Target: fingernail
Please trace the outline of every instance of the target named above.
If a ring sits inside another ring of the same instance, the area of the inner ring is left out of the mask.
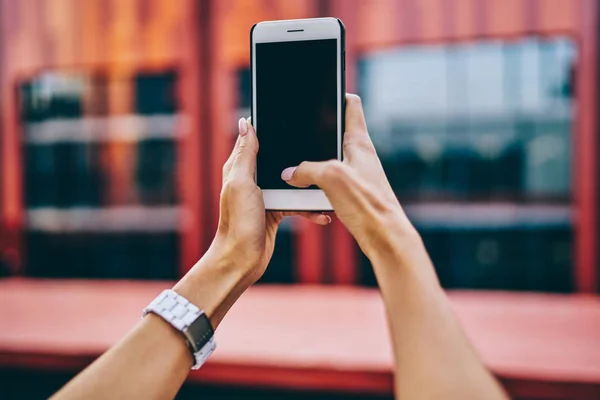
[[[247,134],[248,130],[248,128],[247,123],[245,118],[241,118],[239,121],[238,125],[239,127],[239,132],[240,136],[244,136]]]
[[[332,218],[328,215],[325,215],[325,218],[326,216],[328,221],[327,224],[330,224],[332,222]]]
[[[281,174],[281,178],[285,181],[287,181],[291,180],[294,173],[297,168],[298,167],[291,167],[284,169]]]

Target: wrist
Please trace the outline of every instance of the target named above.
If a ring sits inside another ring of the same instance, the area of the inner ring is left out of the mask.
[[[431,264],[428,255],[421,237],[400,208],[393,213],[389,213],[374,219],[376,227],[372,229],[372,239],[367,247],[364,251],[375,269],[395,268],[411,268],[414,266],[421,266],[424,264]]]
[[[210,257],[214,257],[222,259],[224,263],[228,265],[238,273],[242,274],[244,278],[248,280],[250,285],[256,282],[260,277],[266,268],[267,263],[259,256],[264,255],[264,248],[257,249],[251,240],[244,241],[230,237],[232,236],[218,231],[210,247],[205,256],[210,255]]]
[[[368,249],[365,249],[365,253],[371,262],[382,292],[386,292],[386,286],[398,279],[409,281],[415,278],[420,284],[437,290],[441,288],[434,268],[420,235],[404,215],[400,214],[394,218],[387,218],[385,223],[380,224],[378,232]]]
[[[423,243],[417,232],[401,231],[394,229],[380,231],[380,237],[373,241],[365,253],[371,262],[374,268],[401,268],[409,266],[414,263],[413,260],[417,254],[425,251]]]
[[[368,227],[368,235],[370,239],[364,251],[366,255],[372,263],[387,263],[387,261],[398,261],[406,257],[409,253],[415,249],[423,247],[421,237],[405,215],[402,209],[398,206],[391,210],[373,215],[370,219],[370,223]]]
[[[173,288],[178,293],[182,295],[205,312],[215,329],[229,309],[241,294],[252,284],[245,269],[236,264],[234,258],[230,257],[227,251],[211,247],[205,254]]]

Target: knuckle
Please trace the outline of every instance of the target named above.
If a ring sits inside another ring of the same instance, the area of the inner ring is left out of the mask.
[[[239,155],[244,153],[247,152],[257,153],[258,149],[258,148],[257,144],[256,146],[252,143],[249,142],[249,140],[242,140],[239,145],[238,148],[237,154]]]
[[[236,158],[243,154],[246,150],[248,146],[248,145],[244,143],[240,143],[236,151],[234,159],[235,158]]]
[[[300,163],[297,168],[296,171],[301,171],[308,170],[310,166],[310,162],[304,161]],[[298,174],[294,173],[292,177],[294,177]]]
[[[223,165],[222,170],[222,171],[224,175],[228,173],[231,169],[232,165],[232,162],[229,160]]]
[[[291,178],[288,182],[295,186],[299,186],[306,180],[312,180],[315,178],[313,173],[308,162],[305,161],[300,163],[296,169],[292,174]]]
[[[244,180],[239,177],[235,176],[230,176],[226,181],[223,186],[222,191],[223,196],[235,195],[243,190],[245,186]]]
[[[365,136],[353,140],[349,140],[344,142],[344,149],[347,150],[349,149],[354,150],[358,150],[367,154],[376,155],[376,150],[373,144],[370,139],[366,136],[366,132],[362,131],[361,130],[360,134]]]
[[[322,171],[322,180],[332,184],[341,182],[347,180],[348,172],[346,166],[338,160],[331,160],[326,162]]]
[[[231,194],[232,189],[231,180],[228,178],[224,183],[221,190],[221,197],[225,197],[229,195],[230,192]]]
[[[360,150],[367,154],[372,155],[376,155],[377,153],[375,148],[373,144],[370,140],[362,140],[358,141],[357,146]]]

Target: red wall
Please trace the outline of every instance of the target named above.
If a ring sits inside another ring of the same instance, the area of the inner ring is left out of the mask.
[[[2,66],[0,70],[2,119],[1,156],[1,185],[2,247],[20,250],[19,239],[23,215],[19,140],[14,89],[17,81],[44,68],[85,68],[106,70],[114,79],[131,77],[135,70],[175,67],[181,71],[180,100],[183,112],[189,115],[193,134],[180,142],[178,162],[182,178],[180,187],[181,199],[193,218],[182,230],[182,272],[192,265],[209,243],[216,226],[221,167],[232,145],[227,138],[235,116],[235,70],[249,63],[248,35],[251,26],[260,20],[314,17],[326,14],[338,16],[345,22],[348,32],[348,86],[351,91],[355,85],[354,61],[363,52],[408,43],[466,41],[487,37],[514,38],[532,34],[549,35],[560,33],[572,35],[579,44],[578,111],[574,142],[574,176],[576,245],[575,278],[577,289],[584,292],[597,291],[597,285],[595,156],[596,4],[594,0],[210,0],[85,0],[0,0]],[[297,236],[297,277],[304,282],[323,282],[325,264],[331,264],[333,282],[347,284],[356,282],[356,249],[345,229],[337,222],[325,230],[306,225]],[[126,112],[131,106],[131,93],[127,86],[114,84],[109,95],[111,112]],[[323,247],[326,238],[338,250],[330,255]],[[127,160],[126,151],[115,146],[114,152],[123,152],[122,159]],[[114,165],[114,175],[127,166]]]

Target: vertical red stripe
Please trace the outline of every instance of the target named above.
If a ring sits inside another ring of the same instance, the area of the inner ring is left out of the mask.
[[[474,21],[473,25],[475,28],[475,37],[482,37],[486,35],[488,31],[488,2],[491,0],[476,0],[475,7],[475,12],[473,13]]]
[[[3,20],[5,11],[4,8],[4,1],[0,0],[0,96],[4,96],[4,88],[6,87],[5,78],[5,63],[6,57],[4,53],[5,49],[6,26]],[[0,173],[0,210],[3,210],[0,214],[0,253],[3,253],[9,245],[8,233],[4,223],[3,213],[4,207],[4,198],[3,193],[4,181],[4,177],[2,173]],[[2,106],[3,102],[0,100],[0,154],[3,154],[3,145],[2,141],[4,129],[3,123],[4,119],[3,116],[5,111]],[[5,165],[1,165],[1,169],[5,169]]]
[[[579,52],[579,70],[577,76],[577,81],[578,111],[574,142],[574,174],[575,214],[576,218],[575,229],[575,285],[578,292],[596,292],[598,288],[597,255],[596,250],[597,237],[596,158],[597,147],[596,136],[596,114],[597,44],[596,24],[597,20],[596,2],[592,0],[579,0],[579,25],[581,38]]]
[[[303,219],[296,219],[295,241],[296,245],[295,252],[295,259],[297,264],[295,270],[295,278],[298,283],[308,283],[313,284],[322,283],[324,275],[323,240],[324,240],[323,229]]]
[[[218,224],[219,212],[219,202],[222,185],[222,168],[232,149],[232,137],[238,133],[235,118],[236,107],[234,103],[235,94],[235,66],[226,59],[225,36],[225,31],[221,28],[228,23],[228,11],[232,1],[210,0],[211,14],[207,22],[210,28],[205,43],[210,45],[209,51],[204,53],[209,59],[210,67],[209,80],[204,83],[205,87],[210,87],[210,95],[202,94],[210,100],[207,105],[211,111],[205,115],[206,121],[209,125],[208,130],[200,134],[209,135],[208,141],[209,153],[205,155],[205,159],[209,161],[209,183],[204,189],[205,196],[210,197],[206,209],[206,223],[204,227],[207,241],[213,236]],[[210,242],[205,241],[204,250],[208,248]]]
[[[4,4],[4,0],[0,0],[0,96],[4,96],[4,88],[6,87],[5,74],[6,59],[5,50],[5,39],[7,35],[7,27],[4,21],[5,9]],[[3,103],[0,99],[0,154],[2,154],[3,145],[2,141],[4,129],[3,123],[4,119],[3,116],[5,111],[2,107]],[[0,210],[3,210],[4,197],[2,188],[3,188],[4,179],[1,169],[0,171]],[[4,239],[2,234],[5,230],[4,223],[3,212],[0,212],[0,239]],[[4,247],[4,243],[0,241],[0,250]],[[5,166],[0,164],[3,168]]]
[[[397,0],[400,5],[400,15],[399,19],[400,23],[400,41],[405,42],[411,42],[421,40],[421,19],[426,17],[426,11],[423,15],[421,12],[418,0]]]
[[[208,59],[205,55],[208,35],[204,35],[201,30],[209,17],[206,0],[193,1],[187,0],[184,7],[188,8],[183,21],[185,35],[182,39],[182,45],[185,50],[181,53],[183,57],[181,61],[181,75],[178,81],[178,91],[181,104],[181,112],[189,118],[188,123],[178,128],[186,130],[186,135],[179,141],[177,150],[178,154],[177,175],[181,177],[179,190],[182,208],[186,211],[181,218],[181,230],[182,234],[180,244],[181,257],[179,271],[181,276],[185,274],[201,256],[201,249],[204,237],[205,217],[206,208],[205,199],[209,196],[203,195],[203,190],[207,190],[206,179],[206,173],[207,164],[205,155],[208,151],[202,139],[202,132],[206,132],[203,122],[208,105],[202,100],[210,98],[202,90],[206,90],[203,84],[209,67]]]
[[[0,138],[0,163],[2,207],[0,216],[2,221],[3,237],[3,252],[10,248],[11,258],[11,264],[12,272],[18,275],[23,274],[23,266],[19,259],[18,254],[22,254],[21,236],[23,207],[22,203],[21,168],[21,154],[17,114],[16,79],[17,72],[16,65],[17,59],[11,57],[11,46],[17,45],[17,40],[22,34],[24,28],[21,18],[23,3],[6,0],[1,0],[0,19],[0,27],[3,31],[1,40],[3,41],[2,52],[3,72],[0,78],[1,114],[2,134]]]
[[[537,0],[524,0],[525,4],[524,5],[524,14],[523,12],[525,32],[530,33],[534,32],[537,30],[539,23],[538,24],[539,19],[538,4]]]
[[[442,28],[443,34],[447,41],[455,38],[455,31],[456,13],[455,0],[446,0],[441,3],[443,16],[442,22],[443,24]]]
[[[4,216],[4,222],[9,229],[20,230],[22,219],[21,176],[21,156],[17,115],[16,80],[17,71],[16,66],[16,61],[21,59],[14,60],[10,58],[10,47],[22,42],[25,27],[23,23],[23,9],[26,5],[22,2],[13,2],[5,0],[4,7],[6,14],[1,16],[3,25],[12,26],[5,39],[7,44],[6,48],[8,55],[4,86],[0,88],[4,105],[4,130],[2,154],[3,169],[2,167],[4,190],[3,196]],[[16,43],[11,41],[15,39],[22,39]],[[19,21],[9,22],[18,17]],[[35,40],[29,36],[28,40]],[[16,55],[14,51],[12,55]]]

